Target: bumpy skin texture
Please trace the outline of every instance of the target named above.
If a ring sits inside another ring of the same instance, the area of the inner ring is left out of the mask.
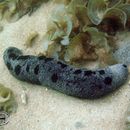
[[[120,87],[126,80],[128,76],[128,70],[126,65],[122,64],[118,64],[102,69],[95,70],[91,70],[75,68],[72,66],[66,64],[61,61],[57,61],[56,59],[43,57],[33,56],[29,55],[23,56],[21,50],[18,49],[14,47],[9,47],[4,53],[4,54],[3,58],[6,65],[12,75],[18,79],[35,84],[44,85],[49,87],[55,90],[57,90],[65,94],[70,95],[75,97],[92,99],[101,97],[102,96],[106,95],[111,92]]]

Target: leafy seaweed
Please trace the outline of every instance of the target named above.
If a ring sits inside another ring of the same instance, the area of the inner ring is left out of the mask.
[[[0,85],[0,109],[9,113],[14,112],[16,111],[17,105],[16,101],[15,100],[14,95],[11,89],[4,87],[1,83]]]
[[[126,25],[127,17],[128,16],[127,11],[122,5],[122,4],[126,6],[126,4],[124,0],[115,0],[113,1],[109,0],[103,1],[105,0],[70,0],[72,1],[68,1],[60,2],[60,3],[53,11],[52,15],[49,21],[46,37],[48,37],[48,41],[52,42],[52,44],[48,46],[47,55],[51,57],[61,58],[68,62],[76,61],[81,60],[91,61],[92,60],[97,60],[101,63],[101,67],[103,65],[115,63],[115,59],[113,59],[112,52],[114,46],[110,46],[108,42],[109,42],[108,39],[109,35],[115,35],[117,31],[120,31],[121,29],[125,29]],[[109,57],[109,62],[106,62],[103,57]],[[127,6],[129,5],[128,3]],[[100,61],[102,60],[103,62]]]
[[[28,13],[30,15],[39,8],[42,3],[45,3],[49,1],[50,0],[1,0],[0,3],[0,12],[1,18],[4,18],[8,20],[12,19],[14,16],[16,20],[20,18],[24,15]]]
[[[117,7],[120,9],[125,12],[127,16],[126,21],[126,25],[128,29],[130,26],[130,4],[121,4]]]
[[[102,20],[106,10],[107,10],[107,6],[105,0],[89,0],[87,8],[88,15],[93,24],[97,25],[100,24],[100,23]]]
[[[80,33],[74,37],[71,41],[69,45],[68,45],[65,53],[64,60],[68,62],[69,61],[84,60],[95,60],[97,59],[97,55],[95,53],[94,46],[92,45],[90,45],[90,35],[87,33]]]
[[[52,14],[48,21],[47,26],[47,30],[44,41],[43,50],[48,57],[53,57],[62,59],[68,62],[83,60],[87,61],[94,60],[104,61],[103,64],[107,64],[114,63],[112,52],[114,45],[110,46],[108,38],[109,37],[115,36],[117,32],[124,30],[130,26],[130,0],[52,0],[52,2],[57,3],[56,7],[52,10]],[[50,1],[48,0],[0,0],[0,8],[1,18],[9,19],[15,16],[17,20],[27,13],[31,15],[36,9],[38,9],[41,4]],[[103,53],[103,57],[109,57],[111,63],[106,63],[105,58],[101,58]],[[34,37],[29,37],[29,42],[27,43],[31,43],[35,39],[35,35]]]

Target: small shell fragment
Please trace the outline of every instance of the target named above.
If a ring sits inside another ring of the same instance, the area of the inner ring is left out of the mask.
[[[21,98],[22,104],[26,105],[27,103],[27,95],[25,91],[23,89],[21,96]]]
[[[48,88],[46,88],[45,91],[48,91]]]

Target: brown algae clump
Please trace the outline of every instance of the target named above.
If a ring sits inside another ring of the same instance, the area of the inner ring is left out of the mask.
[[[10,113],[15,112],[17,108],[17,104],[15,100],[14,95],[11,89],[4,87],[4,85],[0,84],[0,107],[1,111],[6,111],[4,112]]]

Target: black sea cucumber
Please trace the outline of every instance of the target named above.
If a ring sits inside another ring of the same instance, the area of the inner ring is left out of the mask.
[[[18,79],[32,83],[47,86],[55,90],[57,90],[65,94],[70,95],[75,97],[92,99],[101,97],[102,96],[106,95],[111,92],[120,87],[126,80],[128,76],[128,70],[126,65],[122,64],[118,64],[107,67],[103,69],[93,70],[88,70],[84,68],[80,69],[66,64],[61,61],[52,58],[48,58],[41,56],[40,57],[36,56],[27,55],[23,56],[21,50],[18,49],[14,47],[9,47],[4,53],[3,59],[11,74]]]

